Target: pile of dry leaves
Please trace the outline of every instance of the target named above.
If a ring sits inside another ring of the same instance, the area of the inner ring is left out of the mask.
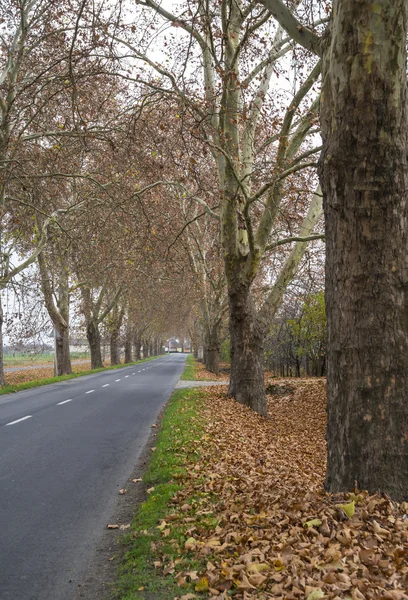
[[[193,554],[206,566],[197,572],[186,572],[175,568],[175,575],[181,588],[186,581],[195,581],[196,594],[187,594],[181,590],[179,598],[186,600],[205,593],[206,597],[222,599],[229,597],[228,591],[234,590],[237,598],[318,600],[323,598],[361,600],[367,599],[408,600],[408,503],[398,505],[385,498],[352,491],[344,496],[326,495],[323,490],[325,463],[325,385],[324,380],[290,380],[291,394],[269,396],[269,419],[263,419],[248,409],[227,398],[225,388],[217,387],[206,392],[205,410],[206,432],[200,444],[201,458],[191,471],[183,489],[174,500],[174,508],[160,527],[164,530],[177,527],[187,529],[188,538],[181,552]]]
[[[204,364],[200,362],[196,362],[197,366],[196,377],[197,380],[220,381],[225,381],[229,380],[229,369],[230,365],[227,363],[220,363],[220,370],[219,375],[215,375],[215,374],[211,372],[206,370]]]
[[[6,378],[7,384],[14,385],[40,379],[45,379],[54,377],[54,368],[52,364],[46,368],[32,368],[24,370],[6,373]],[[87,371],[91,369],[91,362],[76,364],[71,365],[74,373],[78,373]]]

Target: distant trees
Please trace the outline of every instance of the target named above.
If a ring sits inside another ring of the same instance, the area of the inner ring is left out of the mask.
[[[324,292],[322,291],[306,296],[301,303],[286,303],[273,321],[266,342],[267,366],[277,375],[284,376],[295,376],[300,377],[301,375],[324,376],[326,371],[326,322]]]

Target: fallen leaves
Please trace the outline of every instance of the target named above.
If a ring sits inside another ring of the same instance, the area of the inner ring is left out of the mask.
[[[355,502],[354,500],[350,502],[351,503],[337,505],[339,506],[337,507],[342,510],[350,520],[354,515],[355,513]]]
[[[192,583],[196,593],[218,600],[229,597],[229,593],[242,600],[252,598],[282,600],[408,600],[408,533],[407,504],[398,505],[383,497],[351,489],[349,494],[327,495],[323,489],[325,466],[325,381],[304,379],[274,382],[274,393],[268,400],[269,419],[263,419],[247,408],[227,398],[225,387],[207,389],[204,414],[205,433],[197,443],[200,454],[198,461],[187,465],[182,489],[174,496],[169,514],[158,526],[162,533],[173,527],[184,533],[183,541],[172,540],[175,555],[181,557],[170,564],[163,555],[156,564],[175,577],[181,587]],[[193,557],[203,568],[194,572],[183,569],[183,556]],[[183,600],[195,598],[195,594],[180,596]]]

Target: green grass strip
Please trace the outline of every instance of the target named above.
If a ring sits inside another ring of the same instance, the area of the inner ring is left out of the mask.
[[[18,384],[8,384],[0,389],[0,395],[8,394],[55,383],[72,379],[105,371],[113,370],[128,367],[156,359],[163,355],[151,357],[130,363],[123,364],[100,368],[82,372],[48,378],[38,379]]]
[[[197,361],[193,355],[189,354],[187,357],[186,361],[186,365],[183,373],[180,379],[183,380],[193,381],[196,380],[198,365]]]
[[[148,488],[153,488],[147,499],[140,507],[132,525],[131,532],[123,535],[123,542],[126,546],[126,551],[123,557],[116,589],[116,598],[123,600],[171,600],[175,597],[195,590],[191,583],[187,589],[178,587],[172,575],[164,576],[161,568],[155,568],[153,562],[161,558],[167,565],[180,556],[179,549],[184,547],[185,541],[189,536],[174,523],[168,536],[164,536],[158,525],[172,510],[169,504],[172,498],[181,487],[180,481],[186,468],[197,460],[199,443],[202,432],[202,422],[200,418],[200,410],[202,390],[194,389],[184,389],[175,392],[171,398],[161,424],[152,458],[142,479]],[[193,569],[200,567],[187,557],[183,557],[183,568]]]

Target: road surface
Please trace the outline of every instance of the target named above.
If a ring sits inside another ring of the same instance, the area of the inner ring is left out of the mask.
[[[26,391],[0,399],[0,600],[70,600],[86,564],[115,507],[119,489],[124,486],[150,433],[151,427],[182,373],[186,355],[171,354],[139,365],[108,371]]]

